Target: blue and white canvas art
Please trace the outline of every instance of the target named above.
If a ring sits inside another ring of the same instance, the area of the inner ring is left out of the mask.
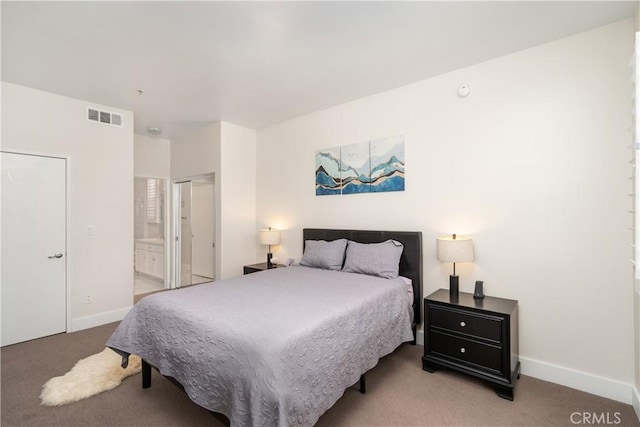
[[[371,192],[405,191],[405,168],[404,145],[404,136],[396,136],[379,139],[370,142],[370,157],[371,171],[370,175],[371,183]]]
[[[316,178],[316,195],[322,195],[341,194],[340,161],[340,147],[321,150],[316,152],[315,160]]]
[[[404,136],[394,136],[361,143],[353,144],[316,151],[316,195],[351,194],[374,192],[405,191],[405,171]]]
[[[368,192],[370,191],[370,178],[371,168],[369,152],[370,149],[368,141],[363,143],[353,144],[340,147],[340,175],[342,182],[342,194],[350,194]]]

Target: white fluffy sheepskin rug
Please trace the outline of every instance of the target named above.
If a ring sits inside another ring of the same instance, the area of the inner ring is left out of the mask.
[[[127,369],[120,368],[122,357],[109,348],[105,348],[102,352],[88,357],[77,362],[71,370],[62,376],[52,378],[44,384],[40,397],[43,405],[52,406],[57,406],[75,402],[80,400],[117,387],[124,378],[141,372],[141,361],[138,356],[130,355]]]

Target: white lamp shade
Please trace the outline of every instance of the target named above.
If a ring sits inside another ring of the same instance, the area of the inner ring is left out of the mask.
[[[280,243],[280,231],[276,230],[269,229],[259,230],[259,240],[260,244],[267,245],[276,245]]]
[[[446,237],[441,237],[437,238],[437,257],[439,261],[456,263],[474,261],[474,252],[473,243],[471,237],[465,236],[456,236],[455,240],[451,235]]]

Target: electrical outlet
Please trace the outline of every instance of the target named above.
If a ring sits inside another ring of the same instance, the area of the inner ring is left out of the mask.
[[[85,300],[85,304],[89,304],[93,303],[93,300],[91,295],[89,294],[87,295],[85,295],[84,302]]]

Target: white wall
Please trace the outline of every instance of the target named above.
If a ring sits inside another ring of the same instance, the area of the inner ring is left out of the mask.
[[[219,186],[219,177],[221,170],[220,162],[221,140],[221,124],[217,122],[198,129],[185,136],[171,140],[171,175],[173,180],[200,175],[215,174],[215,230],[216,242],[218,246],[221,224],[220,208],[221,204]],[[216,279],[221,269],[221,251],[216,250],[215,260]],[[172,236],[175,235],[172,222]],[[175,256],[172,250],[171,256],[173,260]]]
[[[633,19],[614,24],[265,128],[258,131],[257,196],[258,225],[283,228],[282,243],[273,254],[281,259],[301,257],[301,228],[306,227],[412,230],[423,232],[424,268],[423,296],[448,285],[451,265],[439,264],[435,252],[435,237],[455,232],[473,236],[476,247],[476,262],[458,265],[462,291],[472,291],[474,280],[485,280],[485,294],[520,300],[520,350],[523,372],[628,402],[634,378],[632,271],[629,264],[631,236],[629,164],[629,114],[631,106],[628,62],[632,52]],[[339,196],[314,196],[314,155],[316,150],[393,135],[405,135],[406,188],[404,192]],[[471,84],[472,96],[463,99],[456,96],[459,85]]]
[[[256,225],[256,132],[257,131],[222,121],[221,135],[222,139],[222,172],[220,180],[222,211],[222,227],[220,236],[223,253],[221,278],[232,277],[242,275],[243,265],[251,264],[255,262],[254,254],[258,231]]]
[[[171,140],[171,175],[173,179],[218,172],[220,169],[220,148],[221,140],[220,121],[198,129],[185,136]]]
[[[139,177],[170,178],[171,174],[171,143],[169,139],[155,137],[151,137],[146,135],[134,134],[134,175]]]
[[[215,192],[216,280],[241,275],[243,265],[254,262],[255,243],[257,234],[256,225],[256,134],[255,130],[224,122],[218,122],[197,130],[184,137],[171,141],[171,169],[173,179],[205,174],[215,173]]]
[[[68,265],[68,285],[70,289],[70,310],[71,322],[68,329],[76,330],[122,319],[132,304],[133,288],[133,254],[131,250],[133,235],[133,113],[109,107],[103,108],[122,114],[124,127],[120,128],[86,121],[86,108],[90,103],[8,83],[2,82],[2,150],[67,157],[70,170],[69,196]],[[83,297],[91,293],[94,303],[85,305]],[[88,236],[86,231],[87,225],[94,225],[94,236]]]
[[[635,387],[633,403],[637,415],[640,420],[640,280],[636,278],[634,284],[635,288],[634,303],[635,345],[635,356],[634,360],[635,372]],[[640,130],[640,123],[638,119],[640,116],[640,112],[638,109],[638,98],[637,95],[635,105],[636,111],[635,134],[637,143]],[[636,32],[640,31],[640,0],[637,5],[636,14],[634,18],[634,28]],[[636,89],[636,94],[640,93],[637,86],[640,84],[640,71],[637,66],[639,62],[636,57],[636,77],[635,81]],[[637,208],[640,204],[637,199],[640,195],[637,194],[640,187],[636,184],[636,216],[640,215]],[[636,169],[636,183],[640,182],[638,178],[638,172]],[[636,56],[639,48],[636,45]],[[640,224],[636,220],[636,227]],[[637,272],[640,266],[636,266]],[[636,155],[637,160],[640,156]],[[636,245],[640,242],[636,241]],[[636,247],[636,251],[640,250]]]

